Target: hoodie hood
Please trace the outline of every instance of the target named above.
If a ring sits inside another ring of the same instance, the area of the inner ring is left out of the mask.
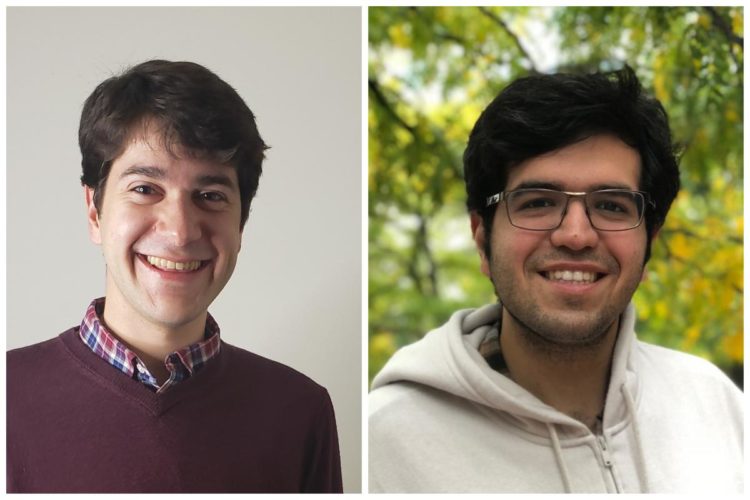
[[[477,349],[488,335],[497,335],[497,327],[501,312],[501,304],[491,304],[478,309],[461,310],[454,313],[446,324],[430,332],[421,340],[398,350],[373,381],[372,389],[396,382],[409,382],[430,387],[496,410],[501,410],[518,426],[535,435],[550,437],[550,425],[557,427],[554,431],[564,439],[589,435],[590,431],[585,425],[548,405],[509,378],[491,369]],[[603,419],[604,428],[613,431],[625,424],[629,412],[627,397],[632,396],[630,402],[638,402],[638,389],[631,346],[634,339],[635,312],[631,303],[622,316],[614,353],[609,386]]]

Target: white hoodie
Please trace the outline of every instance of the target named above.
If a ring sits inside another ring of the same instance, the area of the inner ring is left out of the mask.
[[[447,323],[415,343],[399,350],[375,378],[369,398],[369,492],[462,492],[533,493],[580,492],[741,493],[743,489],[743,393],[715,366],[697,357],[637,341],[634,331],[635,311],[631,304],[623,315],[615,349],[601,435],[594,435],[585,425],[547,405],[502,374],[492,370],[477,349],[488,335],[496,334],[500,305],[491,305],[475,310],[462,310],[454,313]]]

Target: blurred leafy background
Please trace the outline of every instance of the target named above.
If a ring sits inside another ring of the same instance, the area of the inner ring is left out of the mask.
[[[743,361],[743,7],[369,7],[369,374],[371,380],[397,348],[412,342],[445,321],[454,310],[495,301],[491,284],[479,271],[479,261],[471,240],[462,179],[462,155],[468,135],[480,112],[505,85],[517,77],[534,72],[613,70],[626,63],[634,68],[646,90],[661,100],[669,114],[674,136],[685,148],[681,163],[682,189],[655,244],[646,279],[634,297],[638,312],[637,329],[640,339],[700,355],[718,365],[742,388]]]

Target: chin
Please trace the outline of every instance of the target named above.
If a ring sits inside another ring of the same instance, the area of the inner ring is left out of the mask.
[[[561,321],[556,329],[545,332],[537,333],[538,336],[546,340],[550,343],[562,347],[577,348],[589,347],[601,344],[607,336],[608,329],[603,329],[591,330],[591,325],[586,324],[582,325],[574,324],[566,324]]]
[[[613,323],[607,315],[559,310],[549,311],[545,313],[535,310],[528,310],[514,312],[509,310],[510,314],[524,327],[522,331],[529,342],[540,348],[546,346],[547,349],[555,350],[560,349],[565,350],[586,348],[599,345],[605,340]]]
[[[206,309],[193,306],[191,307],[183,307],[172,305],[163,307],[159,307],[151,313],[153,322],[169,328],[179,328],[193,321],[206,311]]]

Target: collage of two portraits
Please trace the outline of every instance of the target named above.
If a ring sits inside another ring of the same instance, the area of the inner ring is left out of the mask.
[[[6,493],[743,493],[744,485],[743,152],[744,10],[738,6],[378,6],[355,2],[345,6],[127,7],[6,7],[6,459]]]

